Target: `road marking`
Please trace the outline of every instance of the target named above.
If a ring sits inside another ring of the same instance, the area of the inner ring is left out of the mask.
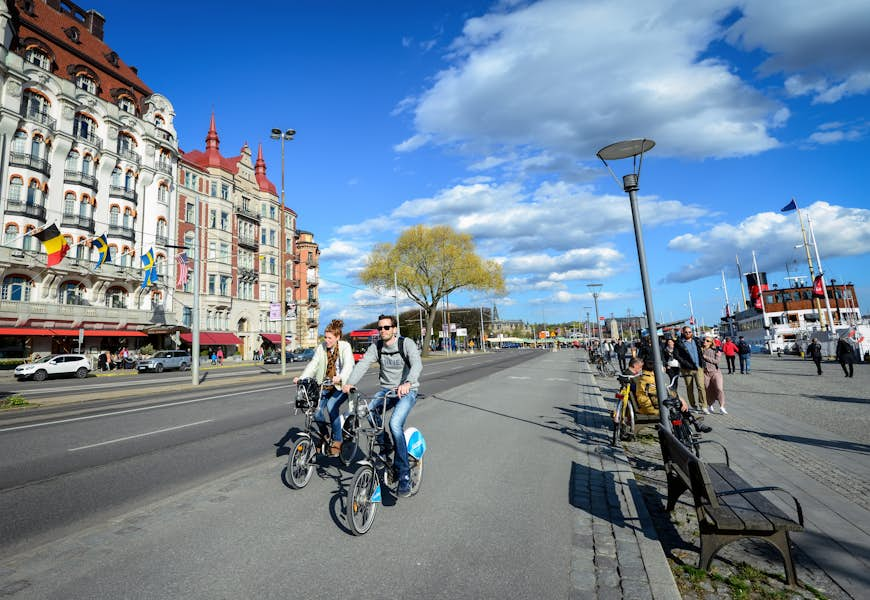
[[[531,377],[527,376],[508,376],[508,379],[512,379],[525,380],[531,379]]]
[[[128,436],[116,439],[88,445],[70,449],[67,451],[72,452],[101,446],[116,443],[133,439],[166,432],[194,426],[214,421],[213,419],[209,419],[205,420],[178,426],[167,428],[145,433]]]
[[[293,385],[289,383],[284,385],[262,388],[231,393],[162,404],[148,406],[111,412],[46,422],[36,423],[0,429],[0,433],[51,425],[61,424],[79,421],[145,411],[150,410],[187,404],[239,395],[284,388]]]
[[[564,378],[546,378],[545,381],[552,381],[567,382],[571,382],[572,380]]]

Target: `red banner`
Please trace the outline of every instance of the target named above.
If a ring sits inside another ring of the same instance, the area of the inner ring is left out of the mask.
[[[825,298],[824,288],[824,284],[822,275],[821,274],[815,277],[813,287],[813,298]]]

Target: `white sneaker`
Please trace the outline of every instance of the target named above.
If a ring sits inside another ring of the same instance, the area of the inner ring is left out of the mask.
[[[725,408],[721,406],[719,412],[726,415],[728,414]]]
[[[712,414],[710,409],[708,408],[710,407],[706,407],[701,411],[705,414]]]

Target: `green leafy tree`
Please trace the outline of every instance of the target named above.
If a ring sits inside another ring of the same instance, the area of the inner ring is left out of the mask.
[[[477,254],[471,235],[456,232],[448,226],[433,226],[415,225],[401,233],[395,244],[385,243],[377,244],[368,258],[366,266],[359,277],[364,284],[385,290],[393,287],[395,274],[398,287],[423,310],[426,324],[423,341],[423,353],[428,354],[430,332],[433,328],[437,305],[445,296],[459,289],[477,290],[503,294],[505,289],[501,265],[493,261],[483,259]]]

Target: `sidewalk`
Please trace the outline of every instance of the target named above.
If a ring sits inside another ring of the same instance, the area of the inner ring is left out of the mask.
[[[574,522],[574,542],[572,568],[573,593],[576,598],[596,598],[669,599],[681,597],[627,458],[621,446],[616,448],[610,446],[611,408],[602,396],[583,353],[573,350],[565,350],[552,354],[565,364],[566,371],[579,373],[578,401],[575,421],[579,428],[577,459],[573,469],[571,485],[571,504],[578,509]]]

